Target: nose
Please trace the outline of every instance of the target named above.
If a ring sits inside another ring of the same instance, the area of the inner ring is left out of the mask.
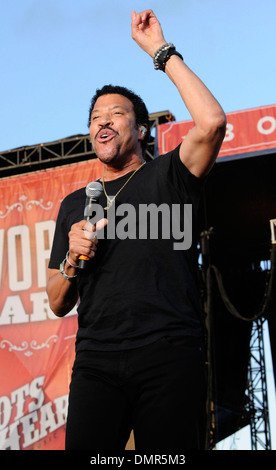
[[[112,118],[110,114],[108,113],[106,113],[101,115],[98,121],[98,125],[102,127],[104,127],[112,124]]]

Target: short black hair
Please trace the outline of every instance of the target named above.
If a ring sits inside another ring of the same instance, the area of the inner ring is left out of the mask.
[[[141,97],[126,87],[111,85],[104,85],[101,89],[97,89],[95,94],[92,98],[89,113],[88,127],[90,126],[91,120],[91,114],[96,102],[99,97],[108,94],[118,94],[124,96],[129,99],[132,103],[134,108],[134,112],[136,117],[136,125],[147,125],[147,132],[144,138],[141,142],[142,149],[144,154],[151,132],[150,127],[149,114],[147,108],[144,102]]]

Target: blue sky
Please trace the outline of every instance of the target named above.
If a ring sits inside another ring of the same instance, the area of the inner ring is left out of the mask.
[[[141,50],[131,38],[130,25],[130,14],[132,9],[140,11],[146,8],[152,8],[161,22],[166,40],[175,43],[188,65],[200,77],[213,93],[227,112],[275,103],[275,84],[276,72],[275,49],[276,0],[232,0],[228,2],[217,0],[158,0],[147,1],[111,0],[10,0],[1,2],[0,55],[0,151],[64,138],[73,135],[87,133],[87,116],[91,97],[96,89],[107,83],[121,84],[132,89],[143,97],[151,113],[170,109],[178,121],[189,119],[189,114],[182,103],[174,86],[163,73],[155,71],[150,57]]]
[[[276,103],[275,84],[276,80],[275,37],[276,0],[232,0],[227,2],[220,0],[156,0],[149,1],[127,0],[7,0],[2,0],[0,7],[1,26],[0,37],[0,151],[62,139],[72,135],[88,133],[87,124],[90,100],[96,89],[107,83],[118,84],[131,88],[143,97],[150,113],[169,110],[175,115],[177,122],[190,118],[174,86],[163,73],[154,70],[151,58],[141,50],[131,38],[130,19],[131,10],[141,11],[151,7],[161,22],[166,40],[174,43],[188,65],[204,82],[219,101],[226,112],[234,111]],[[249,446],[248,437],[239,441],[240,446]],[[274,404],[275,390],[272,385],[272,399]],[[271,421],[275,421],[275,404]]]

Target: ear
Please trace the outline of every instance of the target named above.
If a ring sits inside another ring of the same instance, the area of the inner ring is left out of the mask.
[[[147,133],[147,125],[139,125],[139,140],[143,140],[145,136]]]

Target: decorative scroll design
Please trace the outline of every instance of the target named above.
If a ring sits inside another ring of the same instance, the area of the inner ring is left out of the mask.
[[[22,352],[28,357],[32,355],[33,355],[33,351],[42,350],[40,349],[46,348],[50,348],[51,345],[57,342],[59,336],[55,335],[51,335],[46,341],[40,344],[35,340],[30,341],[30,345],[27,341],[23,341],[20,346],[16,345],[14,345],[11,341],[3,339],[0,343],[0,348],[3,349],[7,346],[9,352],[15,351]]]
[[[7,205],[5,206],[5,210],[0,210],[0,218],[5,219],[8,215],[8,214],[14,210],[21,212],[25,209],[29,211],[34,207],[39,207],[43,210],[50,210],[53,206],[53,202],[49,201],[48,202],[44,202],[43,197],[38,200],[28,200],[27,196],[23,195],[19,197],[19,201],[18,201],[11,205]]]

